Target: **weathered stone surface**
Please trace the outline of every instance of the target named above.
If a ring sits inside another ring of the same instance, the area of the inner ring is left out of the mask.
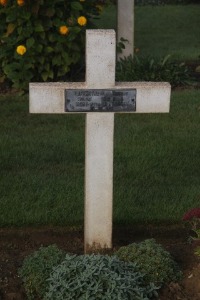
[[[113,149],[114,127],[114,113],[88,113],[86,119],[86,138],[85,151],[86,155],[85,168],[85,250],[88,251],[94,246],[104,248],[112,248],[112,209],[113,187]]]
[[[120,39],[123,38],[127,40],[129,41],[125,43],[125,49],[123,49],[122,53],[118,53],[118,58],[121,57],[132,55],[134,54],[134,0],[118,0],[118,4],[117,25],[117,34],[118,42],[120,42]]]
[[[30,97],[30,104],[29,108],[31,113],[70,113],[65,111],[65,98],[64,94],[66,89],[88,89],[88,85],[85,83],[76,82],[78,83],[30,83],[30,87],[29,91]],[[170,106],[170,101],[171,87],[169,83],[159,82],[119,82],[115,84],[115,89],[136,89],[137,93],[136,100],[136,110],[129,113],[165,113],[169,112]]]
[[[111,88],[115,86],[115,69],[116,55],[116,51],[115,30],[88,30],[86,34],[86,82],[87,88],[96,88],[94,89],[103,88]]]

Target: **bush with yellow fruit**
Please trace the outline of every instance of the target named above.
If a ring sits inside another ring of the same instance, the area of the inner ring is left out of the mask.
[[[85,28],[93,28],[92,20],[100,14],[96,0],[80,0],[76,1],[72,0],[53,0],[49,1],[41,0],[0,0],[0,67],[2,75],[0,79],[5,78],[10,80],[15,88],[27,90],[29,82],[56,81],[62,81],[68,79],[72,69],[80,69],[84,61],[85,39]]]

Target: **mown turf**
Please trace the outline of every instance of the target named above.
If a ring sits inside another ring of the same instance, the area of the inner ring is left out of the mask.
[[[135,6],[135,47],[139,49],[136,55],[159,57],[163,57],[169,54],[175,59],[184,60],[198,60],[200,57],[200,50],[199,46],[200,42],[200,28],[199,24],[200,14],[200,5],[165,5],[163,6]],[[98,27],[110,29],[112,28],[116,29],[116,6],[111,6],[106,8],[101,17],[97,22]]]
[[[14,96],[0,97],[0,226],[16,226],[44,224],[67,225],[83,224],[84,190],[84,141],[85,123],[83,115],[30,115],[28,111],[28,99]],[[200,121],[200,91],[192,90],[188,91],[173,92],[172,97],[170,114],[146,114],[130,115],[124,114],[116,115],[115,120],[114,184],[114,222],[122,224],[140,222],[173,222],[179,220],[184,212],[191,207],[199,206],[200,196]]]

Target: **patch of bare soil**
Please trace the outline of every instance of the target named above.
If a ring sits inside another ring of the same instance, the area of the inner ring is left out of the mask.
[[[83,245],[83,229],[74,229],[55,227],[44,227],[42,228],[8,229],[0,229],[0,300],[24,300],[26,297],[21,280],[18,276],[18,269],[21,265],[24,258],[31,253],[36,250],[41,246],[46,246],[54,244],[67,252],[79,254],[83,254],[84,250]],[[159,300],[200,300],[200,259],[194,255],[194,245],[187,244],[187,233],[182,225],[168,225],[164,226],[155,226],[115,227],[113,233],[113,250],[128,244],[141,241],[148,238],[155,238],[158,243],[162,244],[164,248],[170,252],[181,268],[184,274],[183,280],[178,283],[171,283],[160,290],[159,295]]]

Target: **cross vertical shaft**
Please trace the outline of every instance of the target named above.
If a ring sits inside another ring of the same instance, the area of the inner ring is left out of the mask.
[[[112,226],[113,170],[113,149],[114,127],[114,113],[96,113],[87,113],[86,119],[85,148],[85,208],[84,227],[85,253],[95,248],[112,248]],[[102,89],[115,87],[115,49],[116,45],[115,38],[115,33],[113,30],[105,31],[99,30],[87,31],[86,40],[86,83],[88,88]]]

